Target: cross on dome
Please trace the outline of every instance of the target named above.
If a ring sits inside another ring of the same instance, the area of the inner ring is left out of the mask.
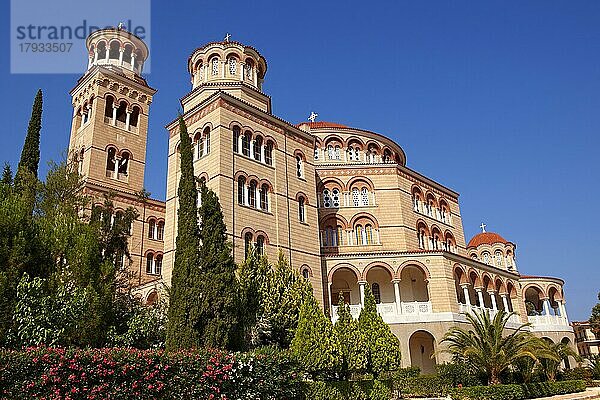
[[[482,228],[482,233],[486,233],[486,230],[485,229],[487,225],[482,222],[482,224],[480,226],[481,230]]]
[[[224,41],[227,42],[231,41],[230,40],[231,35],[228,33],[227,32],[224,38]]]
[[[310,117],[309,115],[308,120],[311,122],[315,122],[315,121],[318,116],[318,114],[314,112],[311,112]]]

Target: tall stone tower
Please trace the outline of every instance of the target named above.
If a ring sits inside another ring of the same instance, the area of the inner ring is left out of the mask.
[[[314,136],[272,114],[270,97],[261,90],[267,67],[266,59],[253,47],[227,39],[223,41],[209,43],[195,50],[187,60],[192,86],[191,91],[182,98],[183,116],[193,142],[195,175],[218,195],[224,216],[228,238],[233,245],[233,257],[236,262],[241,263],[250,249],[254,248],[258,253],[267,255],[270,261],[275,262],[281,251],[292,266],[311,281],[317,298],[322,299],[323,289],[317,220],[315,171],[312,157],[314,153]],[[176,119],[166,127],[170,133],[168,166],[165,241],[165,283],[170,284],[177,229],[177,188],[179,180],[179,132]]]
[[[144,177],[149,107],[156,90],[150,87],[141,75],[142,70],[149,53],[146,44],[138,37],[124,30],[116,28],[108,28],[91,33],[86,42],[89,57],[87,70],[70,92],[74,109],[69,147],[69,157],[84,179],[85,185],[84,191],[94,199],[93,206],[101,206],[105,195],[110,193],[117,213],[131,206],[136,208],[140,216],[132,226],[129,247],[132,259],[115,261],[131,270],[135,278],[133,284],[140,285],[160,280],[162,265],[162,240],[164,229],[164,203],[153,199],[141,200],[137,195],[144,187]]]

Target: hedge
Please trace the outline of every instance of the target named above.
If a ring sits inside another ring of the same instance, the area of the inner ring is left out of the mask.
[[[402,379],[394,380],[394,389],[402,398],[415,397],[431,397],[444,396],[447,394],[450,387],[446,381],[443,378],[436,374],[424,375]]]
[[[341,381],[337,382],[311,381],[303,383],[303,391],[306,400],[389,400],[392,394],[391,387],[391,383],[378,380],[370,381]]]
[[[11,399],[43,398],[48,399],[129,399],[133,398],[174,399],[188,398],[193,399],[296,399],[301,398],[299,379],[295,367],[287,353],[274,351],[233,354],[216,351],[199,351],[168,354],[161,350],[107,349],[91,349],[30,348],[20,351],[0,350],[0,397]]]
[[[570,380],[572,381],[545,382],[526,384],[492,385],[494,386],[478,386],[450,389],[448,393],[454,400],[474,400],[478,399],[485,400],[517,400],[530,399],[584,391],[586,386],[584,381],[580,380]]]

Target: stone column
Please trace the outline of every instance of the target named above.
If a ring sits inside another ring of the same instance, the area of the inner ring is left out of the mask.
[[[552,315],[550,313],[550,303],[549,299],[545,298],[547,299],[543,299],[543,305],[544,315],[548,316]]]
[[[394,286],[394,289],[395,301],[397,309],[397,313],[400,314],[402,313],[401,304],[401,298],[399,286],[400,280],[396,279],[395,278],[392,282]]]
[[[507,294],[502,294],[500,295],[501,297],[503,302],[504,308],[506,312],[510,312],[509,305],[508,301]]]
[[[241,154],[243,153],[242,146],[243,139],[242,141],[242,139],[243,135],[240,131],[240,134],[238,138],[238,153]]]
[[[136,56],[134,52],[132,52],[130,62],[131,70],[134,71],[135,71],[135,58]]]
[[[122,66],[123,64],[123,58],[124,52],[124,48],[120,48],[119,51],[119,65]]]
[[[495,291],[488,291],[488,295],[489,294],[491,298],[492,308],[495,312],[496,311],[498,310],[497,305],[496,299],[496,295]]]
[[[469,285],[468,283],[465,283],[461,284],[461,288],[462,287],[465,299],[465,304],[469,306],[472,306],[471,299],[470,301]]]
[[[93,63],[96,64],[98,60],[98,51],[96,46],[94,49],[94,58]]]
[[[561,317],[562,317],[566,320],[568,320],[567,313],[565,305],[565,301],[564,300],[560,300],[562,301],[559,301],[559,308]]]
[[[364,281],[360,281],[358,282],[359,286],[360,296],[360,301],[361,307],[364,307],[365,295],[365,284],[368,283]]]
[[[129,131],[130,125],[130,121],[131,111],[127,111],[126,114],[126,125],[125,129],[128,131]]]
[[[475,288],[475,289],[477,293],[480,306],[482,308],[484,307],[484,303],[482,291],[482,288]]]
[[[329,281],[328,284],[328,295],[330,311],[331,316],[333,317],[333,310],[332,295],[331,291],[332,285],[333,282]]]
[[[115,159],[114,174],[114,178],[117,179],[118,179],[118,170],[120,158],[115,155]]]
[[[107,45],[105,56],[105,63],[108,64],[109,60],[109,55],[110,49]]]
[[[113,126],[116,126],[116,121],[117,113],[118,105],[117,107],[114,103],[113,106],[112,123]]]

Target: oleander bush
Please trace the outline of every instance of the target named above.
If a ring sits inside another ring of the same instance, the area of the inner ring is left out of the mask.
[[[217,351],[185,351],[169,354],[161,350],[109,349],[93,349],[87,350],[37,347],[20,351],[0,350],[0,397],[10,399],[44,398],[49,399],[129,399],[133,398],[174,399],[296,399],[301,398],[298,374],[287,352],[263,351],[244,353],[229,353]]]
[[[570,380],[572,381],[548,382],[541,382],[526,384],[493,385],[489,386],[476,386],[450,389],[448,393],[453,399],[458,400],[522,400],[584,391],[586,386],[584,380]]]

